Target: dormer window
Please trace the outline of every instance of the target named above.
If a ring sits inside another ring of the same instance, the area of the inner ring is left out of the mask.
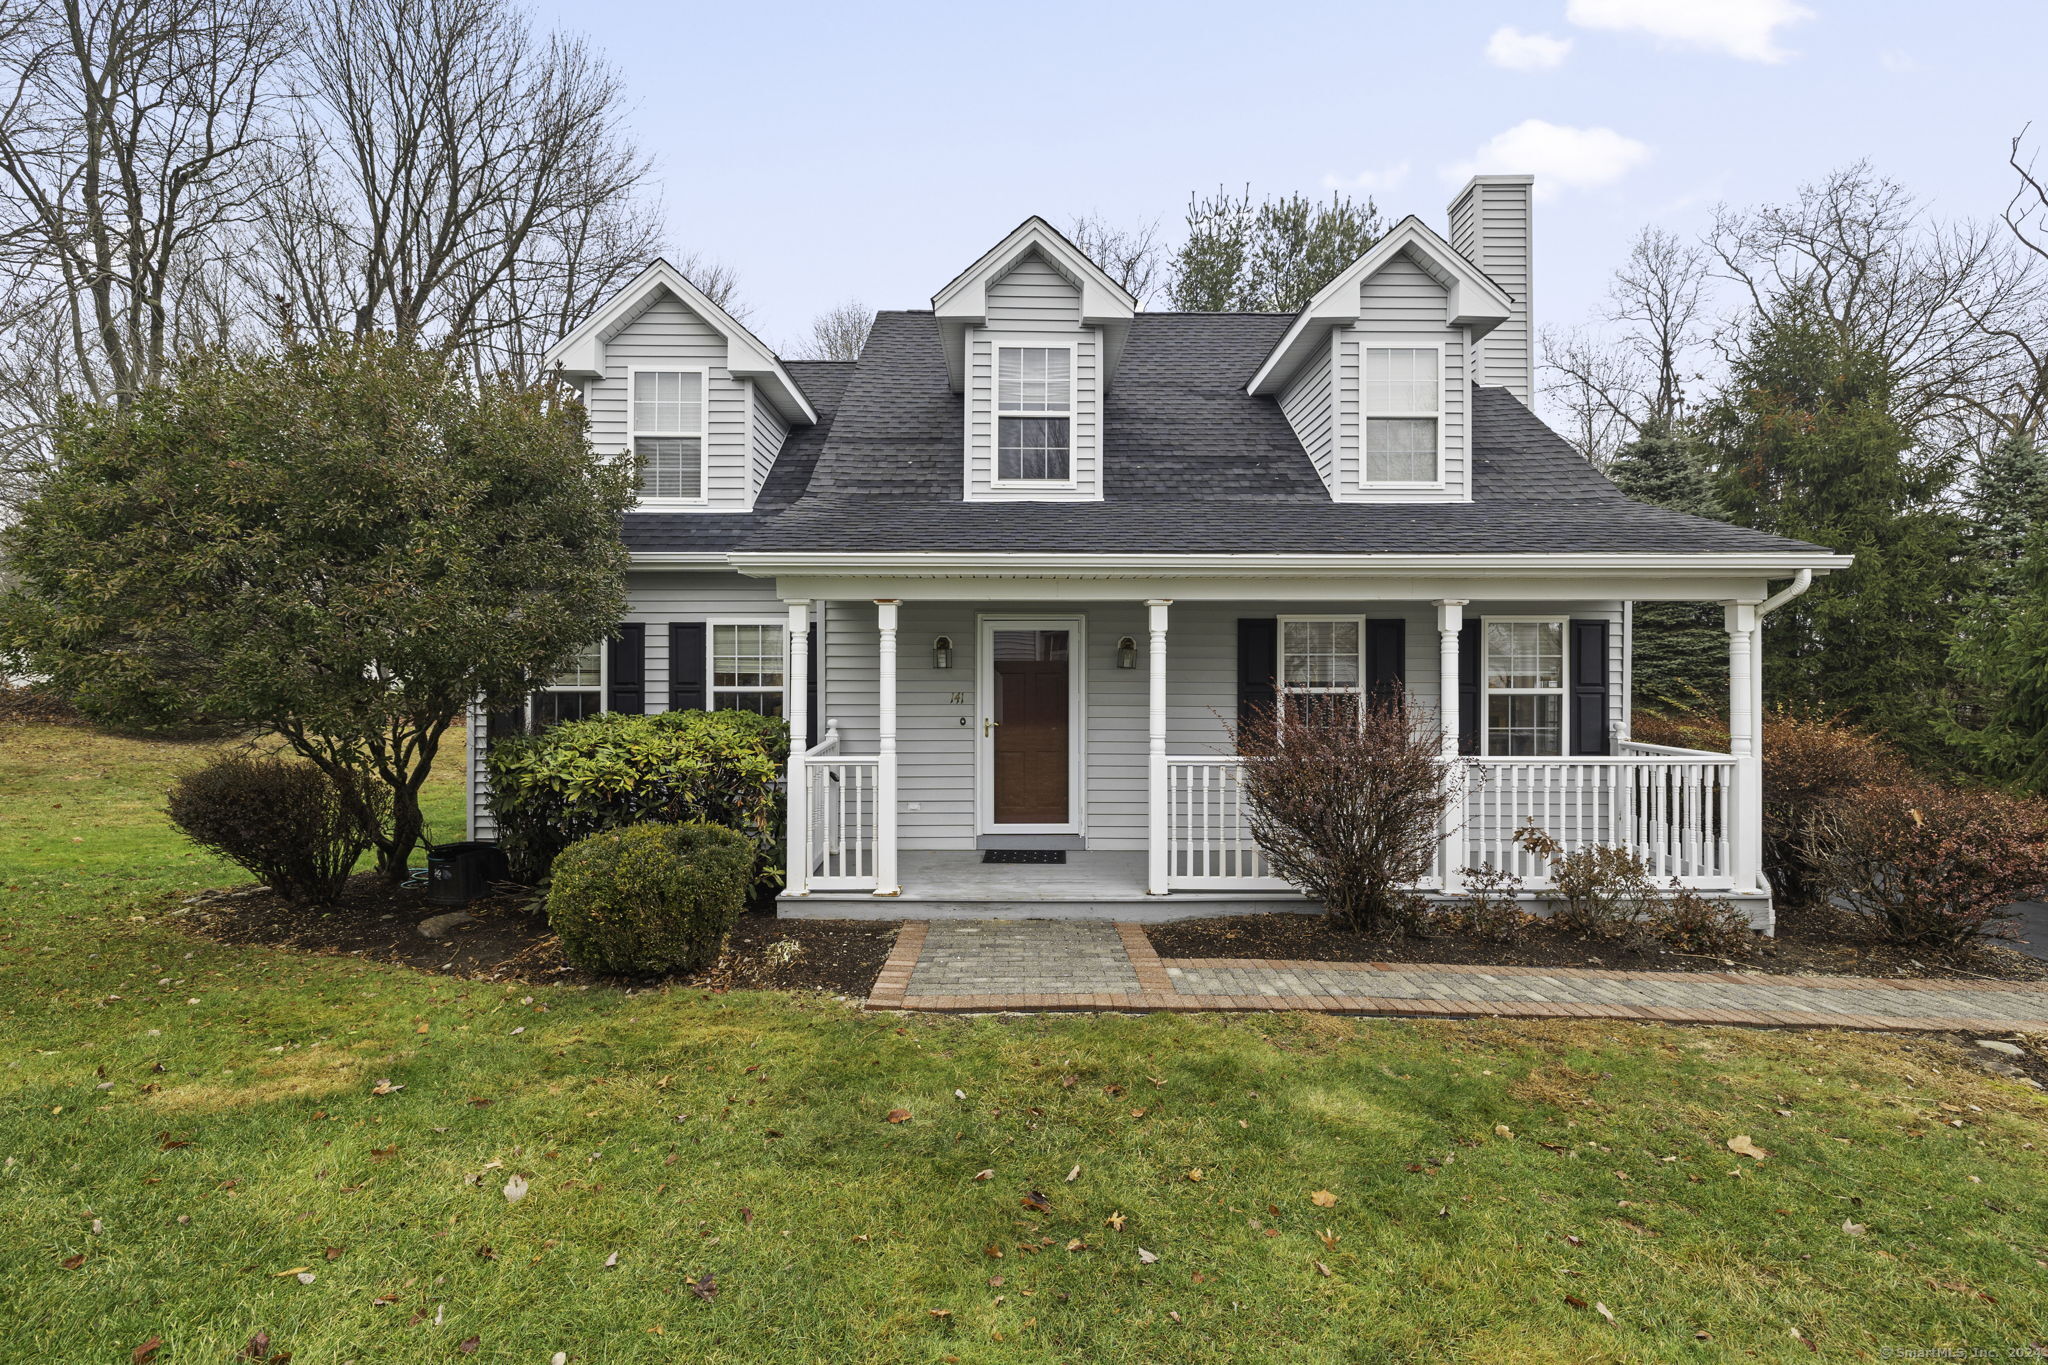
[[[1441,354],[1437,347],[1366,348],[1364,399],[1365,419],[1364,481],[1367,485],[1436,486],[1441,482],[1440,446]]]
[[[998,425],[997,482],[1064,483],[1072,480],[1071,451],[1073,407],[1072,347],[1002,347],[998,348],[997,421]]]
[[[643,502],[700,502],[704,500],[704,371],[639,369],[631,372],[630,437],[638,474],[640,496]]]

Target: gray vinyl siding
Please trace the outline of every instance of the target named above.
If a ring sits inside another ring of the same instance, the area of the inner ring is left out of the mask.
[[[978,618],[982,615],[1084,617],[1085,821],[1089,848],[1140,852],[1146,845],[1148,698],[1146,611],[1142,603],[1007,603],[992,613],[974,602],[907,602],[898,613],[898,728],[901,848],[970,851],[977,840],[976,765],[982,715],[978,693]],[[1425,602],[1297,603],[1270,600],[1177,603],[1169,609],[1168,753],[1179,757],[1227,754],[1237,698],[1237,624],[1238,618],[1356,614],[1369,619],[1402,618],[1406,624],[1405,680],[1413,702],[1433,712],[1441,696],[1436,608]],[[772,581],[725,572],[637,571],[629,575],[629,620],[647,623],[646,683],[649,712],[667,709],[669,621],[784,618]],[[872,756],[879,750],[876,608],[869,600],[818,603],[820,721],[838,723],[843,755]],[[1468,620],[1490,615],[1549,615],[1610,620],[1610,714],[1617,736],[1623,733],[1627,688],[1620,602],[1475,603],[1465,608]],[[485,739],[483,717],[473,716],[468,749],[474,837],[493,837],[481,758]],[[1116,668],[1116,642],[1127,634],[1139,643],[1138,668]],[[933,641],[942,634],[952,639],[955,665],[944,671],[933,667]]]
[[[1404,254],[1361,283],[1361,314],[1358,327],[1336,333],[1337,398],[1334,429],[1338,497],[1381,502],[1409,501],[1436,502],[1469,500],[1467,447],[1468,401],[1464,330],[1444,326],[1445,289]],[[1443,488],[1396,488],[1368,485],[1363,480],[1364,463],[1362,407],[1363,349],[1369,346],[1442,344],[1439,432]]]
[[[668,366],[705,369],[705,489],[709,506],[725,510],[750,508],[757,483],[749,433],[747,385],[726,370],[728,351],[725,336],[667,292],[607,340],[605,378],[586,385],[584,400],[590,416],[590,437],[597,450],[629,453],[629,369]],[[755,405],[764,412],[770,409],[765,402]]]
[[[1481,182],[1452,205],[1450,243],[1498,284],[1515,303],[1509,318],[1477,343],[1474,382],[1507,388],[1526,404],[1531,402],[1532,370],[1532,208],[1529,185]]]
[[[968,498],[975,500],[1094,500],[1103,496],[1100,457],[1100,340],[1097,331],[1081,327],[1079,288],[1034,252],[987,288],[987,327],[969,335],[966,376]],[[1072,446],[1073,487],[995,487],[995,349],[1003,344],[1029,344],[1038,339],[1074,343]]]
[[[1034,251],[1021,259],[1010,271],[986,288],[987,323],[991,329],[1002,331],[1036,331],[1071,334],[1080,328],[1080,289]]]
[[[787,609],[776,595],[773,580],[750,578],[728,571],[647,570],[627,574],[628,605],[624,621],[645,623],[645,702],[648,713],[667,711],[669,692],[669,621],[785,621]],[[472,837],[495,838],[496,826],[490,815],[488,776],[482,760],[487,739],[485,717],[472,707],[466,751]]]
[[[761,395],[757,386],[750,379],[747,383],[752,416],[751,431],[751,495],[757,496],[765,483],[789,431],[789,425],[773,405]]]
[[[1334,376],[1336,343],[1333,335],[1332,344],[1310,359],[1279,399],[1280,407],[1315,467],[1325,486],[1336,493]]]

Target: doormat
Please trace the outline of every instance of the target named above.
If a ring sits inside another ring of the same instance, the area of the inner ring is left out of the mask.
[[[1036,850],[990,849],[984,850],[983,863],[988,864],[1064,864],[1066,860],[1066,850]]]

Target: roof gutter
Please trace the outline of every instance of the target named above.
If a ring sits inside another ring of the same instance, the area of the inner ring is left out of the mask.
[[[1793,582],[1784,589],[1768,598],[1757,607],[1756,616],[1759,621],[1766,616],[1807,591],[1812,584],[1814,575],[1812,569],[1800,569]]]
[[[1690,574],[1757,574],[1767,577],[1800,576],[1794,591],[1803,591],[1814,575],[1850,566],[1854,557],[1817,551],[1805,553],[1637,554],[1095,554],[1039,555],[996,552],[735,552],[727,558],[733,568],[752,575],[817,574],[932,576],[1160,577],[1233,575],[1283,577],[1449,573],[1510,578],[1539,573],[1634,572]],[[682,562],[684,557],[635,554],[634,563]]]

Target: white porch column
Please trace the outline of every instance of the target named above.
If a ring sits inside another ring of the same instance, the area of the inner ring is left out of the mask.
[[[1460,675],[1459,648],[1466,599],[1437,600],[1439,639],[1439,704],[1441,753],[1446,764],[1456,764],[1459,754],[1460,716],[1458,679]],[[1439,859],[1442,888],[1447,894],[1462,888],[1464,811],[1460,808],[1465,799],[1461,785],[1458,797],[1445,811],[1439,838]]]
[[[1167,662],[1166,644],[1170,599],[1147,600],[1149,685],[1148,728],[1148,894],[1165,895],[1170,891],[1169,806],[1170,797],[1167,758]]]
[[[1762,789],[1759,732],[1759,703],[1757,643],[1759,633],[1756,602],[1724,602],[1725,625],[1729,636],[1729,720],[1730,752],[1735,761],[1736,781],[1731,840],[1734,886],[1737,891],[1761,890],[1761,821]]]
[[[901,894],[897,868],[898,792],[897,712],[897,672],[898,599],[877,599],[878,655],[878,764],[875,826],[875,896],[896,896]]]
[[[812,741],[808,733],[808,663],[810,643],[810,601],[798,599],[786,602],[788,614],[784,709],[790,737],[786,784],[786,854],[785,893],[796,897],[807,894],[810,865],[809,832],[809,795],[805,753]]]

